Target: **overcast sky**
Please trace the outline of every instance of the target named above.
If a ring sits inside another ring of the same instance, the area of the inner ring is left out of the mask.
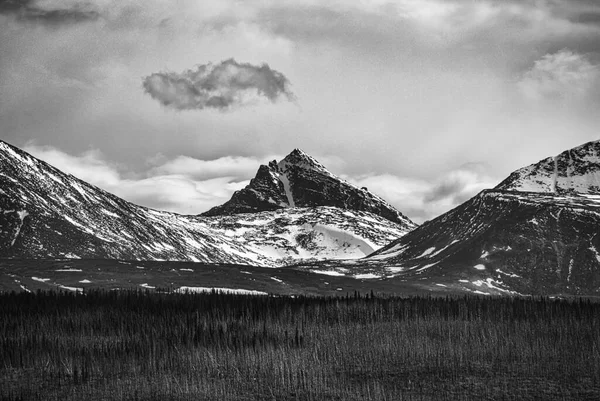
[[[297,146],[315,157],[333,172],[380,195],[418,223],[435,216],[504,179],[513,170],[588,141],[600,139],[600,2],[596,0],[398,0],[394,1],[272,0],[87,1],[67,0],[0,0],[0,138],[92,183],[136,203],[183,213],[198,213],[223,202],[254,175],[260,163],[284,156]]]

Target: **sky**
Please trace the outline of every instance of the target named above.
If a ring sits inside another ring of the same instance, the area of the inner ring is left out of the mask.
[[[0,138],[74,175],[137,204],[187,214],[197,214],[225,201],[254,176],[260,164],[283,157],[297,147],[305,151],[338,175],[383,197],[416,222],[423,222],[458,205],[485,188],[491,188],[516,169],[600,137],[600,2],[596,0],[375,0],[371,1],[327,0],[202,0],[156,1],[0,0]]]

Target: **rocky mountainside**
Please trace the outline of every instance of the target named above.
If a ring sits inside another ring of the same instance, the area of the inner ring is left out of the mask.
[[[409,229],[372,213],[351,211],[331,207],[286,209],[260,213],[218,217],[184,216],[137,206],[63,172],[0,140],[0,257],[27,258],[101,258],[106,259],[191,261],[209,263],[232,263],[250,265],[279,266],[293,259],[346,258],[361,257],[406,233]]]
[[[556,156],[544,159],[537,163],[522,168],[514,172],[497,186],[495,189],[511,191],[540,192],[561,194],[566,193],[593,194],[600,194],[600,141],[593,141],[563,152]]]
[[[426,223],[364,259],[341,263],[325,262],[318,264],[319,268],[332,274],[352,275],[364,278],[396,280],[403,283],[410,282],[429,291],[465,291],[482,294],[511,294],[600,295],[600,195],[595,194],[598,161],[597,154],[600,142],[589,143],[515,172],[494,190],[486,190],[454,209]],[[558,167],[556,173],[550,168],[555,159]]]
[[[377,215],[400,225],[405,230],[413,229],[417,225],[381,198],[371,193],[365,188],[359,188],[330,173],[325,167],[313,158],[299,149],[296,149],[279,162],[273,161],[266,166],[261,165],[254,179],[243,189],[235,192],[230,200],[222,205],[213,208],[203,214],[207,216],[228,215],[276,210],[287,208],[304,207],[329,206],[356,211],[367,212]]]

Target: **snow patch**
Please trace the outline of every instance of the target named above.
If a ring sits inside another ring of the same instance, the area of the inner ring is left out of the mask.
[[[521,278],[522,277],[516,274],[507,273],[503,271],[500,269],[496,269],[497,272],[501,274],[505,275],[509,277],[517,278]]]
[[[431,247],[424,251],[421,255],[417,256],[417,258],[421,258],[429,255],[434,252],[436,248],[435,247]]]
[[[58,285],[59,288],[74,292],[83,292],[83,288],[77,287],[73,287],[61,285]]]
[[[71,259],[81,259],[81,257],[72,253],[68,253],[64,255],[64,258]]]
[[[16,211],[17,214],[20,220],[20,224],[16,227],[16,231],[14,236],[11,242],[11,248],[15,243],[19,235],[23,225],[25,217],[29,216],[28,212],[24,210],[20,211]],[[11,212],[13,211],[6,211],[3,213]]]
[[[596,246],[591,245],[589,248],[594,254],[598,262],[600,263],[600,254],[596,248],[594,247]]]
[[[344,274],[336,271],[330,270],[309,270],[313,273],[321,274],[325,275],[334,276],[344,276]]]
[[[294,199],[290,189],[290,184],[288,179],[284,172],[283,174],[280,174],[278,178],[282,182],[287,199],[289,207],[293,207],[292,208],[296,207]]]
[[[428,264],[416,270],[416,272],[421,272],[425,270],[438,264],[439,262],[440,261],[433,263],[432,264]]]
[[[381,276],[371,273],[365,273],[363,274],[358,274],[354,275],[354,278],[357,279],[374,279],[381,278]]]
[[[573,265],[574,265],[574,261],[572,258],[569,263],[568,274],[567,278],[567,282],[570,282],[571,277],[572,273]]]

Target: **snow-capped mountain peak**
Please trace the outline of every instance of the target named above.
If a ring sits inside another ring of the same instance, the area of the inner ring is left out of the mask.
[[[596,195],[600,194],[600,141],[593,141],[565,151],[553,157],[549,157],[538,162],[515,171],[506,179],[499,184],[495,189],[513,191],[554,193],[558,194],[569,193],[591,194]]]
[[[371,193],[364,188],[359,188],[331,173],[327,168],[312,157],[299,149],[295,149],[281,161],[274,160],[265,165],[260,166],[256,175],[251,181],[247,187],[235,192],[230,200],[222,205],[213,208],[202,214],[206,216],[229,215],[243,213],[251,213],[276,210],[284,208],[330,206],[350,210],[373,213],[398,224],[408,229],[413,229],[416,225],[405,216],[381,198]]]
[[[277,164],[278,168],[283,172],[287,171],[290,166],[301,168],[306,170],[310,170],[317,171],[329,175],[333,175],[328,171],[326,167],[305,152],[300,149],[296,148],[289,154]]]

